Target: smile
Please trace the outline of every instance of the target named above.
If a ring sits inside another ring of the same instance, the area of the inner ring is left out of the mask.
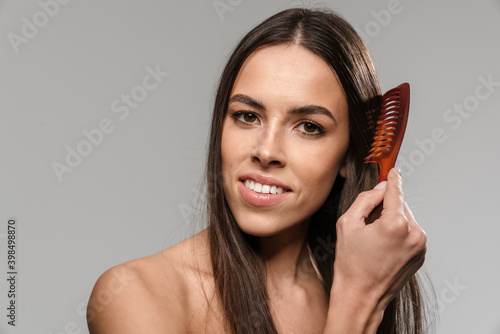
[[[276,205],[282,202],[292,194],[291,190],[283,188],[284,187],[274,185],[258,183],[258,182],[251,180],[241,180],[238,183],[238,188],[243,200],[247,203],[253,206],[258,207],[268,207]],[[254,189],[249,188],[253,187]]]
[[[266,194],[281,194],[284,192],[284,188],[274,185],[263,184],[256,182],[252,180],[245,180],[244,183],[245,187],[257,193]]]

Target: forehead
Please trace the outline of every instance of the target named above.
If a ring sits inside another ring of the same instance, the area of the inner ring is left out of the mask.
[[[281,44],[270,46],[265,46],[258,49],[247,58],[240,70],[233,86],[231,96],[235,94],[245,94],[256,97],[265,102],[271,103],[278,100],[281,104],[306,105],[312,103],[324,105],[330,109],[337,110],[347,109],[347,103],[343,89],[333,69],[320,57],[311,51],[301,46],[293,44]]]

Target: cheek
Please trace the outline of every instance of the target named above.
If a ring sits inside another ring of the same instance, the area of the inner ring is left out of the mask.
[[[339,145],[339,141],[334,143],[325,143],[321,145],[317,145],[296,150],[293,157],[294,163],[289,165],[294,170],[294,174],[301,180],[302,185],[306,191],[317,194],[322,199],[327,197],[343,163],[345,154],[347,149],[347,143],[343,143]]]
[[[330,188],[334,181],[338,173],[339,169],[338,164],[331,160],[323,154],[318,156],[310,156],[306,159],[297,160],[297,170],[296,174],[300,175],[304,185],[311,187],[318,190],[322,188]]]
[[[294,149],[293,157],[295,164],[301,166],[301,170],[307,171],[307,173],[311,178],[320,179],[329,176],[334,177],[337,175],[340,168],[343,163],[345,154],[347,150],[347,144],[342,143],[340,146],[338,142],[332,143],[323,143],[319,145],[310,145]]]

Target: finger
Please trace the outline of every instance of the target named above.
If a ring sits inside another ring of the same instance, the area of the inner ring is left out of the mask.
[[[404,207],[404,211],[405,215],[409,222],[411,228],[415,226],[419,227],[419,226],[415,219],[413,214],[408,205],[406,202],[403,203]]]
[[[365,191],[359,194],[354,202],[345,214],[347,216],[351,217],[355,221],[361,226],[365,226],[365,220],[368,216],[374,209],[378,205],[383,201],[384,195],[386,191],[387,182],[382,182],[373,189],[368,191]]]
[[[420,230],[425,234],[426,234],[424,230],[419,225],[414,217],[414,216],[407,203],[405,201],[404,203],[404,207],[405,215],[407,218],[409,225],[410,229],[416,229]]]
[[[424,230],[419,226],[414,217],[406,202],[404,204],[405,214],[407,218],[408,222],[409,229],[409,233],[407,241],[407,245],[411,247],[415,251],[419,253],[422,258],[425,258],[427,240],[427,236]]]
[[[392,213],[404,214],[404,196],[402,188],[402,181],[400,176],[396,169],[392,168],[388,175],[387,189],[384,196],[383,201],[383,211],[387,213],[388,212]]]

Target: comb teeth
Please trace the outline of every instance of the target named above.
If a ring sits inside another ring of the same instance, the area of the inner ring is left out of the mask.
[[[379,166],[379,182],[387,180],[387,176],[390,170],[394,166],[401,146],[405,131],[408,118],[410,97],[410,87],[408,83],[404,83],[385,93],[382,98],[382,108],[376,126],[374,139],[368,155],[365,159],[365,163],[377,163]]]
[[[399,116],[400,102],[400,91],[396,91],[384,97],[384,101],[375,132],[374,140],[370,149],[368,157],[365,158],[365,162],[378,157],[385,152],[390,151]]]

